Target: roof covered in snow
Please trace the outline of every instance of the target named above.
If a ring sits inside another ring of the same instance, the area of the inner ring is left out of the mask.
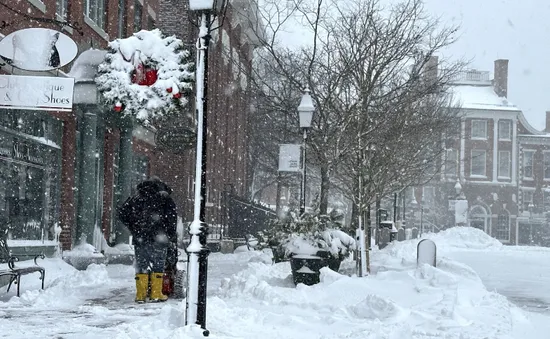
[[[506,97],[499,97],[494,91],[492,86],[466,85],[459,84],[451,87],[451,91],[453,95],[453,104],[458,105],[465,109],[494,110],[521,111],[518,107],[509,102]]]

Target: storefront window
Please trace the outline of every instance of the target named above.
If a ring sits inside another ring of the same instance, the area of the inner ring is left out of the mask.
[[[10,239],[39,240],[48,240],[53,238],[53,224],[57,218],[58,208],[59,164],[60,150],[57,145],[60,141],[61,123],[42,112],[34,112],[2,110],[0,116],[0,222],[8,226]]]

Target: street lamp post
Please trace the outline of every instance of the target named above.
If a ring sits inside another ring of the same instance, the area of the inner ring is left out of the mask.
[[[189,0],[189,9],[199,15],[199,29],[197,42],[196,71],[196,106],[197,128],[196,153],[195,182],[194,209],[194,218],[189,227],[190,243],[187,248],[188,256],[188,283],[186,303],[185,324],[197,324],[202,327],[204,336],[208,336],[209,332],[206,328],[206,301],[208,257],[207,237],[208,227],[205,221],[206,185],[206,167],[207,107],[208,63],[208,51],[213,16],[218,16],[225,7],[225,0]]]
[[[531,202],[528,204],[529,216],[529,221],[530,229],[529,240],[531,247],[533,244],[533,214],[534,206],[533,202]]]
[[[299,118],[300,126],[303,132],[303,145],[302,172],[302,179],[300,201],[300,215],[303,215],[305,211],[306,197],[306,152],[307,132],[311,127],[311,123],[313,115],[315,108],[310,93],[309,88],[306,87],[299,106],[298,107]]]

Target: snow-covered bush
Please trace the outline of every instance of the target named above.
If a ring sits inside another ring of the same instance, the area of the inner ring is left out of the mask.
[[[155,118],[178,114],[188,103],[192,92],[194,77],[193,65],[189,51],[185,50],[183,42],[174,36],[164,37],[160,30],[156,29],[151,31],[142,30],[127,38],[114,40],[109,43],[109,51],[106,55],[103,63],[99,65],[96,83],[106,105],[111,107],[116,113],[133,118],[144,124],[148,124]]]
[[[336,211],[332,211],[329,215],[325,215],[305,213],[301,217],[295,212],[289,212],[284,218],[274,221],[266,231],[260,233],[261,243],[271,247],[275,247],[277,252],[287,258],[297,254],[317,255],[325,257],[329,256],[336,259],[342,260],[347,257],[355,245],[355,240],[345,232],[341,231],[343,216]]]

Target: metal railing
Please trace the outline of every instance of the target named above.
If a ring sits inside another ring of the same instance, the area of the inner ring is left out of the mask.
[[[485,82],[485,83],[490,81],[490,72],[488,71],[468,70],[464,70],[466,71],[461,71],[455,76],[452,79],[453,82]]]

